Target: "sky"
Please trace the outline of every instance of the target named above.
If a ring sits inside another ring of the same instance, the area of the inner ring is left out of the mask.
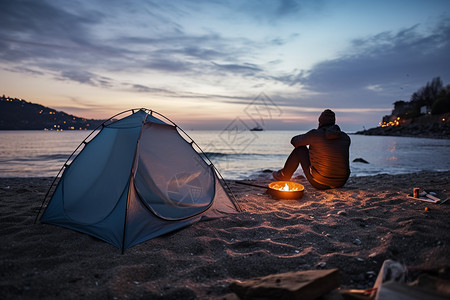
[[[0,0],[0,94],[37,103],[81,117],[103,119],[127,109],[145,107],[161,113],[185,129],[223,129],[237,122],[251,128],[258,124],[267,129],[305,130],[316,127],[319,113],[327,108],[334,110],[338,124],[346,131],[354,131],[377,126],[383,116],[391,112],[394,102],[400,100],[409,101],[412,94],[438,75],[446,85],[450,83],[450,0],[339,0],[221,1],[217,0],[183,1],[144,1],[102,0],[83,1],[45,0]]]

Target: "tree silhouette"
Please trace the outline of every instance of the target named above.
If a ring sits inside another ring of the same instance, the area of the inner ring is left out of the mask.
[[[444,86],[442,81],[440,77],[434,77],[431,82],[427,82],[426,86],[420,89],[411,96],[411,102],[414,103],[414,106],[419,109],[423,106],[432,107],[434,102],[441,94],[444,90]]]

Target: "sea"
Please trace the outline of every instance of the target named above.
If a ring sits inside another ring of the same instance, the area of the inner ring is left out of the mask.
[[[240,131],[222,130],[214,131],[192,130],[182,135],[187,139],[192,139],[197,150],[201,149],[212,162],[225,179],[236,180],[261,178],[265,176],[270,177],[270,170],[277,170],[282,167],[287,157],[293,148],[290,144],[291,137],[303,133],[296,131]],[[351,176],[367,176],[379,174],[398,174],[413,173],[421,171],[450,171],[450,140],[403,137],[381,136],[366,136],[350,134],[351,140],[350,156],[351,166]],[[80,131],[0,131],[0,177],[55,177],[73,152],[88,135],[95,136],[96,132]],[[369,163],[352,162],[358,158],[362,158]],[[296,175],[302,175],[301,167]]]

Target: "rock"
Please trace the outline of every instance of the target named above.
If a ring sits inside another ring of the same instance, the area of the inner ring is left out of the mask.
[[[355,162],[364,163],[369,164],[369,162],[362,158],[356,158],[352,161]]]
[[[353,242],[353,244],[357,245],[361,245],[361,243],[360,239],[356,238]]]
[[[240,299],[237,295],[233,293],[228,293],[230,294],[227,294],[217,299],[226,300],[240,300]]]

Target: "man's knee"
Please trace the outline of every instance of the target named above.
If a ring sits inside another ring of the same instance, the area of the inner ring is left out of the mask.
[[[297,156],[302,157],[308,157],[309,159],[309,149],[305,146],[298,146],[300,147],[296,147],[293,151]]]

